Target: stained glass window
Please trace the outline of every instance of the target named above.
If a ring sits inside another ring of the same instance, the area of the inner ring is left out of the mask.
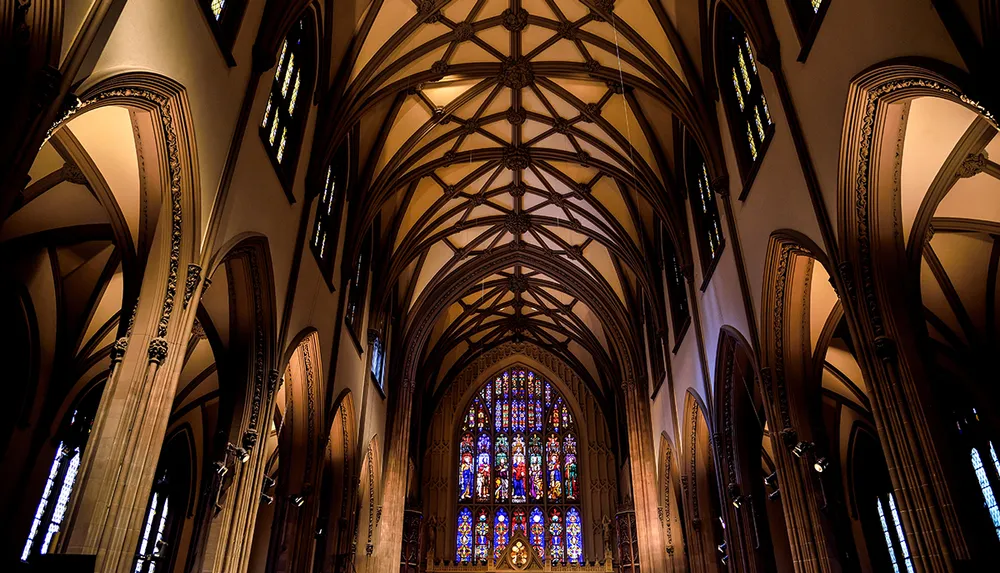
[[[65,430],[60,434],[62,439],[57,447],[24,545],[20,556],[21,561],[28,562],[33,556],[48,553],[54,540],[60,532],[81,464],[82,456],[103,390],[103,385],[90,391],[81,401],[70,417]]]
[[[225,0],[211,0],[211,11],[217,21],[221,18],[226,2]]]
[[[473,397],[463,417],[459,436],[458,485],[459,516],[456,558],[462,564],[500,558],[511,542],[511,536],[519,533],[526,536],[532,548],[541,560],[549,559],[554,563],[583,563],[582,515],[579,506],[579,447],[574,417],[566,400],[558,390],[528,370],[506,371],[485,383]]]
[[[691,202],[692,215],[703,273],[707,274],[721,254],[724,240],[721,230],[721,220],[714,191],[708,173],[707,166],[694,141],[689,138],[685,147],[686,178]],[[747,129],[751,136],[750,129],[748,124]]]
[[[384,345],[381,335],[376,335],[372,343],[371,371],[372,376],[379,388],[384,394],[384,385],[385,353]]]
[[[312,25],[307,16],[293,25],[283,42],[279,51],[273,79],[261,126],[261,135],[268,153],[274,161],[283,184],[288,188],[294,173],[294,166],[305,125],[305,113],[298,104],[300,99],[307,96],[312,76],[313,46],[311,32]]]
[[[885,495],[880,495],[877,499],[877,508],[882,528],[894,573],[906,572],[904,573],[914,573],[914,569],[893,494],[889,493]]]
[[[989,513],[997,535],[1000,538],[1000,510],[982,460],[978,450],[973,447],[971,451],[972,464],[984,498],[984,505]],[[991,442],[990,447],[994,462],[994,464],[1000,466],[997,462],[996,454]]]
[[[727,83],[732,83],[732,88],[724,88],[727,114],[742,173],[745,178],[762,155],[772,132],[772,123],[762,88],[755,56],[750,40],[742,26],[730,13],[722,12],[720,19],[721,29],[719,33],[718,59],[720,67],[718,77],[722,87]]]
[[[690,318],[685,278],[672,241],[665,229],[662,232],[662,248],[663,262],[667,277],[666,284],[666,292],[670,309],[671,323],[674,330],[676,342]]]

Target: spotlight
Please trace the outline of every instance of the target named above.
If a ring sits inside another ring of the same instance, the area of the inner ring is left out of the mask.
[[[820,457],[814,462],[813,466],[814,470],[819,473],[823,473],[827,469],[829,465],[829,460],[825,457]]]
[[[275,486],[275,480],[269,476],[265,475],[263,478],[263,490],[269,490]]]
[[[303,495],[299,494],[292,497],[291,500],[294,505],[298,507],[302,507],[303,506],[305,502],[305,498]]]
[[[720,560],[722,565],[725,566],[729,565],[728,564],[729,556],[727,555],[723,555]]]
[[[780,497],[780,492],[779,488],[774,490],[768,494],[768,499],[773,502],[778,500]]]
[[[732,499],[732,504],[734,508],[739,509],[741,508],[745,496],[739,495]]]
[[[228,468],[223,462],[217,461],[212,465],[214,465],[216,474],[221,478],[225,476],[228,472]]]
[[[778,487],[777,478],[777,472],[773,472],[764,478],[764,482],[766,486],[772,489],[776,489]]]
[[[261,496],[261,502],[266,505],[270,505],[273,503],[274,499],[272,496],[262,493]]]
[[[808,453],[814,446],[813,442],[799,441],[792,449],[792,454],[801,459],[801,458],[805,457]]]
[[[717,546],[717,551],[722,555],[726,555],[727,545],[725,541],[724,541]]]
[[[227,453],[232,455],[242,463],[248,462],[250,458],[250,452],[246,449],[242,447],[236,447],[231,443],[227,443],[226,449]]]

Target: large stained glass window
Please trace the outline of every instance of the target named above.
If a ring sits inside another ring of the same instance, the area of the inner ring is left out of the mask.
[[[971,457],[974,470],[983,495],[985,507],[988,511],[996,533],[1000,538],[1000,510],[987,474],[983,461],[977,448],[972,448],[971,453]],[[1000,473],[1000,462],[997,457],[995,450],[991,442],[990,447],[991,454],[994,464],[997,468],[998,473]]]
[[[578,439],[574,418],[563,396],[550,384],[528,370],[506,371],[485,384],[473,398],[464,417],[459,438],[458,480],[459,501],[456,560],[460,563],[480,563],[500,557],[515,534],[524,535],[539,558],[557,564],[582,564],[584,560],[579,478]]]

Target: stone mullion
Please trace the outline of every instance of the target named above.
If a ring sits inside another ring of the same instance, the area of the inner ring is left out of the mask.
[[[638,384],[632,380],[625,380],[624,389],[628,432],[633,499],[636,515],[636,523],[639,541],[640,562],[642,571],[656,572],[666,570],[665,549],[661,541],[661,525],[657,513],[658,501],[658,492],[652,440],[652,426],[648,400],[645,396],[645,384]]]
[[[383,572],[398,570],[402,544],[403,523],[409,455],[410,429],[414,387],[414,380],[407,380],[400,389],[398,402],[394,411],[393,428],[382,488],[382,511],[379,528],[378,545],[375,551],[373,567],[368,570]]]

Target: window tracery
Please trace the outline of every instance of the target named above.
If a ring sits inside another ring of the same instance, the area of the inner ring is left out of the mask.
[[[751,181],[753,173],[763,156],[773,132],[773,123],[760,81],[755,54],[749,38],[743,27],[732,14],[723,13],[720,18],[721,26],[718,36],[718,53],[720,90],[724,93],[725,108],[741,172],[745,181]]]
[[[458,522],[456,542],[456,562],[461,563],[479,563],[500,557],[516,532],[525,536],[540,559],[565,564],[583,564],[583,528],[580,510],[578,443],[575,420],[565,400],[556,389],[530,371],[517,370],[505,372],[485,384],[474,397],[463,419],[459,441],[458,478]]]
[[[290,188],[298,153],[304,130],[306,112],[302,109],[303,100],[311,91],[313,51],[311,31],[311,22],[308,16],[296,22],[283,41],[278,56],[270,92],[260,126],[260,133],[266,149],[286,190]]]
[[[687,183],[691,206],[693,223],[704,277],[709,277],[722,252],[724,245],[720,217],[715,196],[704,160],[694,143],[689,139],[686,148],[686,163]]]

